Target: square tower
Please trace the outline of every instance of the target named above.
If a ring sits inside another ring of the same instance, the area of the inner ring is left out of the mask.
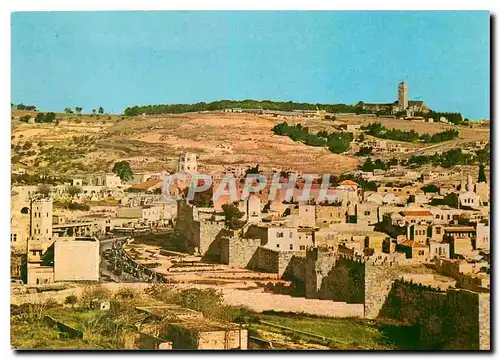
[[[196,154],[192,153],[186,153],[181,153],[179,159],[178,171],[180,172],[189,173],[196,173],[197,171],[197,158]]]
[[[30,214],[31,216],[31,227],[30,225],[31,234],[30,234],[33,239],[40,240],[48,240],[52,238],[52,198],[43,198],[32,201]]]

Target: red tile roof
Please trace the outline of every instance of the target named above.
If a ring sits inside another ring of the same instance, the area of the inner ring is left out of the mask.
[[[405,246],[419,248],[427,248],[427,246],[418,242],[413,241],[409,240],[405,240],[405,241],[400,244],[400,245]]]
[[[342,185],[356,186],[360,185],[359,184],[351,180],[346,180],[341,183],[339,184]]]
[[[428,210],[407,210],[405,211],[401,211],[401,214],[405,216],[432,216],[432,213]]]
[[[477,230],[474,227],[470,226],[456,226],[454,227],[445,227],[444,230],[450,232],[458,232],[463,231],[468,232]]]

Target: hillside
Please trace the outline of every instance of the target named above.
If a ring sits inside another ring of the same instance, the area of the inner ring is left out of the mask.
[[[12,120],[12,158],[14,165],[20,162],[33,171],[50,174],[60,174],[82,171],[110,170],[114,162],[120,160],[130,160],[134,172],[174,170],[180,151],[192,151],[199,155],[201,170],[217,171],[222,165],[241,164],[260,164],[261,168],[278,168],[299,170],[303,172],[338,174],[356,168],[359,160],[351,156],[334,154],[323,148],[309,146],[293,141],[287,137],[273,135],[272,126],[284,120],[275,118],[249,114],[212,112],[208,113],[192,113],[173,115],[154,115],[133,117],[77,115],[57,114],[58,124],[29,124]],[[431,133],[442,131],[452,127],[459,130],[459,139],[435,145],[427,151],[434,152],[446,147],[455,147],[472,141],[489,139],[489,129],[474,129],[443,124],[417,123],[399,120],[376,120],[372,118],[355,118],[336,121],[313,119],[286,120],[290,123],[301,123],[314,131],[324,130],[335,131],[332,125],[344,122],[357,123],[380,121],[387,127]],[[423,145],[407,143],[408,147],[423,147]],[[25,112],[16,112],[12,114],[15,119]]]

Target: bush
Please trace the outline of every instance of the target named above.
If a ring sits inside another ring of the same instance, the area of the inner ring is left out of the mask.
[[[19,120],[23,122],[28,123],[31,118],[31,116],[29,115],[25,115],[19,118]]]
[[[92,285],[84,287],[80,299],[82,306],[90,307],[91,301],[95,299],[110,299],[111,297],[111,293],[108,289],[103,287],[99,285]]]
[[[363,147],[354,155],[359,156],[368,156],[372,154],[373,148],[371,147]]]
[[[179,294],[173,287],[166,285],[152,285],[143,291],[147,294],[158,300],[168,303],[177,303],[179,300]]]
[[[439,193],[440,189],[439,187],[433,184],[429,184],[421,187],[421,190],[425,192],[423,193]]]
[[[327,146],[329,150],[334,153],[342,153],[350,149],[350,143],[353,139],[353,133],[338,132],[328,133],[325,131],[321,131],[316,134],[309,133],[309,129],[300,124],[296,125],[289,125],[285,122],[282,123],[278,124],[273,128],[273,134],[291,137],[290,138],[295,141],[300,141],[311,146]]]
[[[129,300],[139,297],[140,293],[134,289],[126,287],[122,287],[115,293],[115,297],[116,299]]]
[[[73,294],[71,295],[66,296],[64,303],[68,305],[71,305],[71,307],[74,307],[75,304],[77,304],[78,300],[77,296]]]
[[[71,210],[89,211],[90,210],[90,206],[87,204],[71,203],[68,205],[68,209]]]

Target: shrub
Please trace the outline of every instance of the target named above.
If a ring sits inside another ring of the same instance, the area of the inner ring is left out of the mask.
[[[71,305],[71,307],[74,307],[75,304],[77,304],[78,300],[77,296],[73,294],[71,295],[66,296],[64,303],[68,305]]]
[[[87,204],[71,203],[68,205],[68,209],[71,210],[75,210],[88,211],[90,210],[90,206]]]
[[[131,288],[126,287],[122,287],[115,293],[115,297],[116,299],[129,300],[139,297],[140,293],[137,291]]]
[[[92,285],[84,287],[80,299],[80,301],[83,307],[84,306],[89,307],[92,300],[97,299],[110,299],[111,297],[111,293],[108,289],[103,287],[99,285]]]

